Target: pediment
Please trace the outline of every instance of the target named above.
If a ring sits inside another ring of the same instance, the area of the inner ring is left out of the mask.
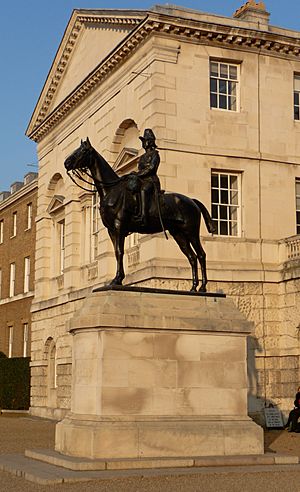
[[[65,197],[61,195],[54,195],[47,209],[47,211],[50,215],[54,214],[58,212],[63,208],[64,204]]]
[[[136,159],[138,155],[138,150],[131,148],[124,147],[120,153],[113,167],[113,169],[117,172],[124,172],[134,167],[134,164]]]
[[[142,11],[102,10],[82,10],[73,10],[73,12],[57,52],[26,132],[28,135],[44,121],[51,112],[60,105],[60,104],[109,54],[146,16]]]

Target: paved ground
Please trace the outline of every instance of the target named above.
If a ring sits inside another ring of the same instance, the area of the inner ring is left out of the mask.
[[[289,465],[281,466],[277,465],[272,467],[268,466],[259,467],[221,468],[210,470],[203,469],[195,470],[186,469],[178,470],[152,470],[139,472],[138,476],[133,476],[131,472],[122,472],[121,476],[115,472],[111,473],[109,478],[83,483],[41,486],[4,472],[0,472],[0,492],[42,492],[46,491],[85,492],[178,492],[276,492],[300,492],[300,465],[293,466]],[[0,420],[0,454],[15,453],[20,453],[29,448],[53,448],[55,423],[48,421],[26,417],[1,415]],[[292,434],[285,431],[271,431],[266,433],[265,447],[267,452],[277,452],[300,456],[300,434]]]

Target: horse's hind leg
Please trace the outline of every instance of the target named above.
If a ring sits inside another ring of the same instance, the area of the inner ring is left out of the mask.
[[[192,286],[191,291],[196,291],[199,283],[198,272],[197,257],[195,253],[191,247],[190,242],[183,233],[175,233],[170,231],[171,234],[174,238],[181,250],[188,259],[192,269],[193,282]]]
[[[202,282],[201,286],[199,290],[201,292],[206,292],[207,277],[206,268],[206,254],[202,246],[199,238],[198,235],[193,237],[191,240],[192,245],[197,255],[200,264],[202,276]]]
[[[125,237],[117,228],[115,231],[108,231],[111,239],[113,243],[117,265],[117,270],[115,278],[110,282],[110,285],[121,285],[125,276],[123,264],[124,249],[124,245]]]

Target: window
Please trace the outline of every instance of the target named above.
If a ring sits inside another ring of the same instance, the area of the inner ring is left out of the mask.
[[[28,353],[28,323],[24,323],[23,326],[23,357],[27,357]]]
[[[65,264],[65,221],[63,220],[59,222],[58,221],[59,239],[59,271],[60,275],[62,275],[64,270]]]
[[[129,250],[131,248],[137,247],[139,242],[139,234],[137,233],[131,233],[128,237],[128,241],[127,241]]]
[[[17,232],[17,212],[14,212],[12,216],[12,232],[11,237],[15,237]]]
[[[4,222],[2,219],[0,222],[0,244],[4,243],[3,242],[4,230]]]
[[[300,109],[299,111],[300,105],[300,75],[296,75],[295,73],[294,78],[294,119],[296,120],[300,120]]]
[[[8,332],[9,337],[8,344],[8,357],[10,358],[12,357],[13,349],[13,326],[9,326],[8,328],[9,334]]]
[[[300,179],[296,179],[296,233],[299,234],[300,234]]]
[[[212,218],[218,234],[221,235],[238,236],[240,233],[240,200],[239,196],[240,180],[240,175],[231,173],[216,172],[214,171],[211,176],[211,192],[212,214]]]
[[[24,262],[24,293],[25,293],[29,292],[30,284],[29,285],[30,279],[30,257],[25,257]]]
[[[99,195],[96,191],[92,197],[92,214],[91,219],[92,223],[91,230],[91,261],[95,260],[98,254],[98,240],[100,223],[99,204]]]
[[[15,263],[11,263],[10,266],[10,277],[9,292],[9,296],[12,297],[15,295]]]
[[[27,229],[31,229],[32,225],[32,203],[28,203],[30,204],[27,204]]]
[[[215,108],[232,111],[237,111],[237,102],[238,80],[238,65],[234,64],[223,63],[218,61],[210,61],[210,107]]]

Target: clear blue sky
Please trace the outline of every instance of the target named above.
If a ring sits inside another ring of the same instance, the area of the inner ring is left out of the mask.
[[[157,3],[167,3],[147,0],[111,0],[107,2],[91,0],[16,0],[1,2],[0,54],[1,65],[0,78],[0,107],[1,111],[0,122],[0,191],[8,189],[12,182],[23,179],[24,174],[35,169],[27,164],[36,164],[36,144],[28,139],[25,135],[26,128],[40,93],[68,21],[74,8],[117,8],[146,9]],[[265,0],[266,6],[271,15],[271,24],[289,28],[300,31],[300,0]],[[232,15],[235,10],[243,4],[245,0],[179,0],[169,2],[187,7],[228,16]]]

